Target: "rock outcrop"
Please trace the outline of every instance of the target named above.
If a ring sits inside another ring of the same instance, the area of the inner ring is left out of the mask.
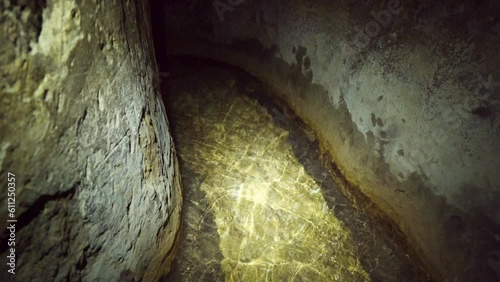
[[[177,161],[164,107],[159,95],[157,67],[155,62],[148,2],[139,0],[81,1],[69,0],[21,1],[1,0],[0,5],[0,108],[0,166],[1,191],[0,196],[1,248],[1,277],[8,278],[5,260],[12,250],[6,245],[10,234],[5,225],[8,219],[7,178],[9,173],[15,174],[15,263],[16,281],[154,281],[168,271],[180,220],[181,195]]]

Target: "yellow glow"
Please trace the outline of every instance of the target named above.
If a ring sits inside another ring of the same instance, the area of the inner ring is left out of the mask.
[[[189,136],[189,130],[179,130],[181,140],[187,140],[180,149],[183,160],[199,174],[206,176],[200,188],[204,193],[214,215],[220,240],[220,249],[223,256],[222,267],[228,281],[369,281],[368,275],[357,260],[350,234],[328,208],[319,186],[304,170],[303,166],[295,158],[287,141],[287,132],[273,125],[270,115],[254,101],[246,97],[231,97],[230,102],[219,93],[209,93],[203,98],[195,98],[186,94],[175,101],[185,114],[178,123],[181,128],[200,128],[200,136]]]

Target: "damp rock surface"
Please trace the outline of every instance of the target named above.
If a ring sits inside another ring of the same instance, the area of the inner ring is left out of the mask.
[[[0,280],[35,281],[152,281],[167,272],[175,236],[179,226],[180,190],[175,150],[170,136],[164,107],[154,86],[157,79],[150,29],[148,1],[75,1],[71,0],[27,1],[1,0],[0,5],[0,141],[0,184],[5,188],[8,173],[14,174],[16,186],[15,196],[16,242],[15,248],[16,260],[15,277],[7,274],[6,255],[12,251],[7,246],[7,193],[3,188],[0,197],[1,247]]]

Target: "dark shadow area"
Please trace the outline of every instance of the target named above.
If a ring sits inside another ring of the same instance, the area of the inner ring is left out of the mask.
[[[200,186],[203,181],[203,177],[195,172],[179,157],[180,168],[183,187],[183,206],[198,207],[194,209],[183,208],[179,247],[176,257],[173,262],[169,273],[159,281],[171,282],[180,281],[225,281],[220,264],[223,258],[218,246],[219,237],[212,213],[211,214],[209,204],[204,200],[205,195],[199,191]],[[212,263],[205,265],[188,265],[180,262],[193,260],[193,255],[205,258]],[[196,234],[201,235],[193,237],[185,235],[188,234]],[[194,270],[190,269],[189,266],[193,266]]]
[[[160,72],[166,71],[168,66],[166,45],[167,47],[167,34],[163,23],[164,21],[165,14],[163,13],[162,4],[165,1],[159,0],[151,0],[151,11],[152,29],[154,45],[155,54],[158,66]]]

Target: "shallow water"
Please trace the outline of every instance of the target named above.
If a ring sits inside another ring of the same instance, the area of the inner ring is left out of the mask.
[[[265,87],[250,77],[232,70],[216,67],[199,67],[174,73],[163,86],[168,95],[166,102],[181,165],[184,200],[183,223],[180,248],[172,270],[165,281],[425,281],[424,276],[408,260],[404,253],[392,244],[389,235],[384,233],[349,201],[340,191],[331,172],[322,166],[318,143],[313,133],[284,106],[279,106],[269,99]]]

